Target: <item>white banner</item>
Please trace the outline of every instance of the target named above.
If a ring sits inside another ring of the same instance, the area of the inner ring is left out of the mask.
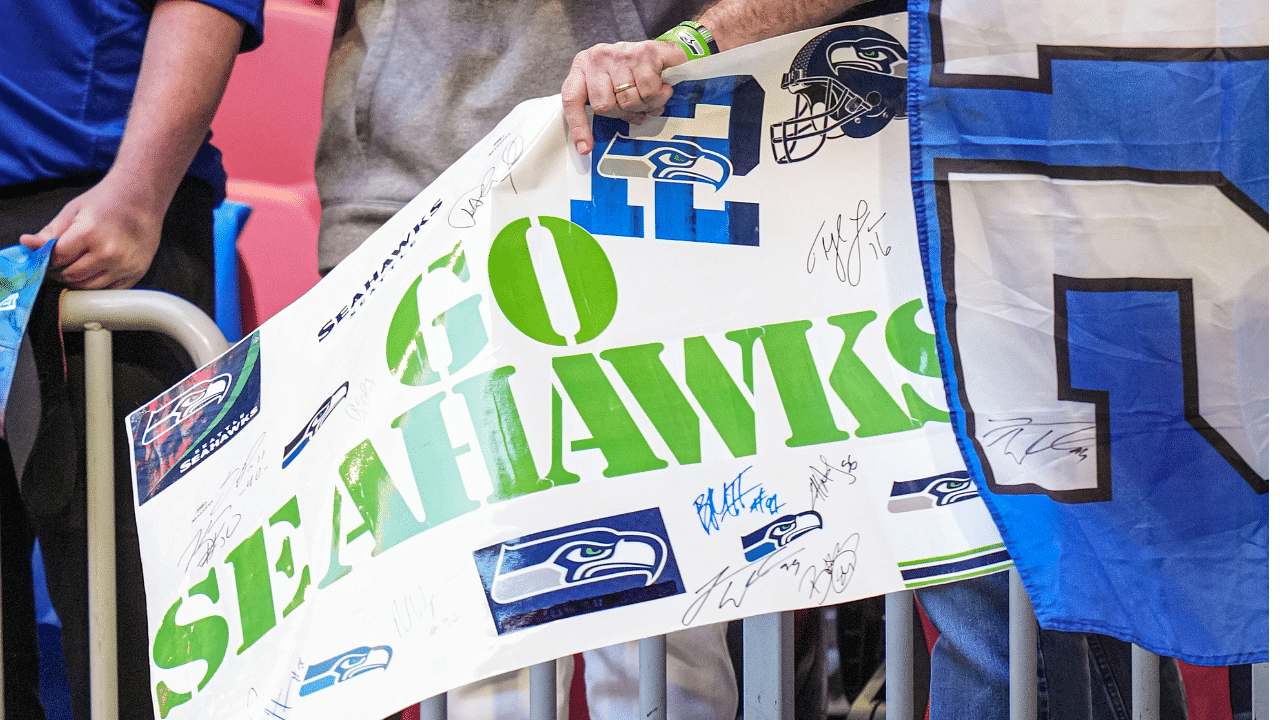
[[[312,290],[226,354],[129,418],[160,717],[254,717],[283,703],[293,718],[378,718],[428,696],[494,674],[594,647],[750,615],[840,602],[1007,568],[1009,559],[960,458],[946,410],[921,270],[910,190],[905,94],[905,15],[788,36],[676,68],[667,115],[638,126],[597,118],[595,154],[583,159],[569,146],[558,97],[526,102]]]

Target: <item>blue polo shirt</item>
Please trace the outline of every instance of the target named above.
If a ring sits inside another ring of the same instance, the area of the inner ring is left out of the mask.
[[[118,151],[140,67],[153,0],[0,0],[4,15],[0,23],[0,186],[108,170]],[[255,48],[262,43],[263,0],[200,0],[245,22],[241,52]],[[225,192],[226,177],[219,152],[206,137],[188,172],[209,182],[217,192],[219,203]]]

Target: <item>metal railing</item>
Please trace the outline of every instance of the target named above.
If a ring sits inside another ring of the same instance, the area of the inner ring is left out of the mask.
[[[89,494],[88,499],[91,717],[95,720],[118,719],[116,666],[114,509],[111,332],[125,330],[143,330],[163,333],[179,341],[199,367],[214,359],[230,346],[212,320],[191,303],[166,293],[141,290],[65,292],[61,306],[63,331],[85,331],[87,461]],[[793,613],[787,612],[748,617],[743,622],[744,720],[794,720],[795,706]],[[886,596],[886,698],[888,720],[915,720],[913,691],[914,595],[910,590]],[[1037,709],[1037,626],[1027,594],[1016,573],[1010,573],[1010,717],[1014,720],[1035,720]],[[666,637],[640,640],[640,716],[648,720],[666,720]],[[1133,646],[1133,716],[1138,720],[1159,720],[1159,665],[1157,656]],[[555,660],[530,667],[530,720],[555,720],[557,711]],[[1257,720],[1268,718],[1267,663],[1253,666],[1253,718]],[[447,716],[446,694],[426,699],[419,705],[422,720],[444,720]]]
[[[85,354],[87,507],[89,593],[90,709],[93,720],[117,720],[119,714],[117,693],[118,675],[117,661],[114,490],[114,434],[112,386],[112,331],[141,330],[159,332],[176,339],[200,367],[224,352],[229,345],[216,325],[195,305],[168,293],[145,290],[66,291],[61,300],[61,324],[63,331],[84,331]]]

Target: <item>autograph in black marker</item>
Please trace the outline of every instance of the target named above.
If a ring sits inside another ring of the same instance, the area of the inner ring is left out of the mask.
[[[850,455],[839,461],[838,466],[833,466],[825,457],[820,455],[819,462],[823,467],[810,465],[809,484],[811,500],[811,509],[815,509],[819,501],[823,501],[830,497],[830,485],[834,482],[833,473],[843,476],[846,485],[853,485],[857,479],[853,472],[857,467],[857,463]]]
[[[773,571],[794,572],[799,569],[800,562],[792,559],[806,550],[802,548],[782,548],[733,571],[726,567],[717,573],[697,590],[696,598],[683,615],[682,622],[686,626],[691,625],[713,596],[717,596],[715,608],[719,609],[731,605],[736,608],[741,607],[751,587],[760,580]]]
[[[194,561],[197,568],[205,567],[218,548],[225,546],[239,527],[242,516],[233,510],[235,500],[252,487],[264,470],[265,452],[262,447],[266,434],[259,436],[241,465],[228,472],[218,489],[217,499],[207,500],[198,505],[190,522],[197,525],[194,535],[180,556],[178,566],[188,571]]]
[[[422,628],[424,620],[428,635],[433,635],[438,631],[448,626],[456,624],[461,621],[456,609],[438,607],[437,602],[445,587],[462,575],[458,574],[448,579],[429,598],[422,586],[416,587],[416,593],[411,592],[404,595],[402,605],[399,599],[392,600],[391,612],[394,625],[399,637],[403,637]]]
[[[498,158],[484,172],[478,185],[460,196],[449,211],[448,220],[451,227],[462,229],[476,226],[475,215],[484,204],[492,189],[505,180],[509,180],[512,169],[522,155],[524,142],[521,136],[504,135],[496,140],[490,152],[490,157],[499,152]],[[511,181],[512,190],[516,191],[515,183]]]
[[[819,258],[818,251],[820,246],[823,261],[833,262],[836,279],[855,288],[861,283],[864,263],[863,258],[864,248],[872,254],[872,259],[877,260],[890,254],[892,247],[883,243],[876,228],[887,214],[882,213],[872,221],[869,204],[864,200],[859,200],[854,216],[836,215],[833,230],[828,230],[827,221],[823,221],[815,235],[807,256],[806,269],[812,275]],[[846,237],[845,219],[853,223],[852,237]]]
[[[300,673],[306,670],[308,666],[299,659],[295,670],[290,673],[290,678],[285,685],[277,694],[275,698],[268,700],[267,705],[261,707],[263,717],[279,720],[287,720],[289,711],[293,708],[288,703],[290,699],[295,681],[300,683],[303,678]],[[246,707],[252,708],[259,700],[258,694],[255,688],[250,687],[247,694]]]
[[[1033,455],[1048,452],[1077,455],[1079,463],[1085,461],[1096,444],[1096,427],[1094,423],[1081,421],[1069,422],[1037,422],[1027,416],[998,420],[988,420],[994,427],[981,435],[981,443],[988,448],[999,448],[1002,453],[1010,457],[1019,465]]]
[[[838,595],[848,588],[856,568],[857,556],[856,552],[860,539],[860,533],[854,532],[843,541],[834,545],[831,551],[825,554],[820,564],[808,566],[801,574],[800,590],[803,594],[807,589],[809,601],[818,598],[818,604],[824,604],[832,593]]]

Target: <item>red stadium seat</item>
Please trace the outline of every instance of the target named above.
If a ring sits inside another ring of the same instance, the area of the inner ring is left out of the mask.
[[[238,246],[242,266],[241,283],[241,316],[246,334],[299,297],[318,281],[316,237],[318,232],[320,208],[314,182],[283,185],[235,179],[228,182],[228,198],[252,206],[253,211],[240,238]]]
[[[238,244],[242,269],[241,308],[244,332],[252,330],[305,292],[318,281],[316,246],[319,223],[319,204],[314,181],[314,153],[320,127],[324,71],[332,36],[336,2],[318,4],[310,0],[268,0],[265,9],[265,44],[238,59],[221,106],[213,122],[214,144],[222,150],[229,178],[228,197],[251,206],[253,211]]]
[[[224,98],[213,123],[213,143],[222,150],[229,177],[284,185],[313,181],[314,151],[320,128],[324,71],[333,31],[335,11],[295,0],[271,0],[265,5],[265,43],[259,48],[238,58]]]

